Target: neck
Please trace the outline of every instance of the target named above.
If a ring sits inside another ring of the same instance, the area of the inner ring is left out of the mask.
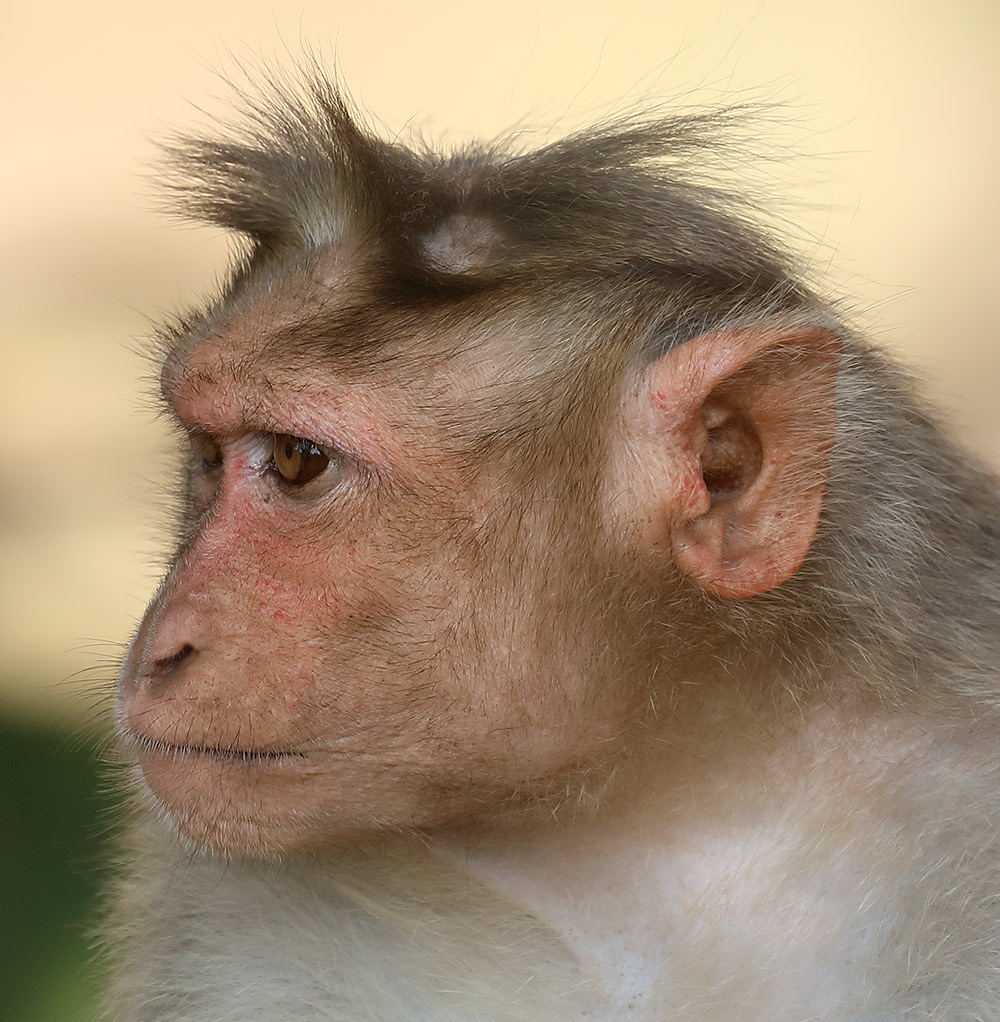
[[[822,957],[844,935],[840,909],[830,902],[830,889],[853,890],[867,869],[871,851],[866,822],[875,830],[873,790],[885,785],[917,741],[896,723],[846,716],[825,706],[778,719],[777,715],[705,709],[698,732],[649,743],[629,777],[601,810],[568,820],[555,818],[499,833],[454,836],[437,844],[436,852],[498,892],[557,933],[595,984],[595,1009],[608,1017],[659,1018],[667,1007],[656,992],[669,989],[673,998],[700,974],[703,989],[713,989],[705,970],[749,985],[739,996],[757,1000],[761,1018],[782,1017],[753,978],[780,969],[823,972]],[[849,821],[858,833],[845,833],[844,806],[873,807]],[[822,1009],[821,1001],[807,1001],[802,1010]],[[786,906],[784,919],[775,918],[774,905]],[[704,949],[711,948],[715,959],[707,962]]]

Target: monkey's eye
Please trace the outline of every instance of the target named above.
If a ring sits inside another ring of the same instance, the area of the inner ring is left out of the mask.
[[[273,437],[273,463],[282,480],[290,485],[299,486],[306,484],[326,470],[330,463],[331,453],[326,451],[312,441],[288,435],[280,434]]]
[[[207,474],[215,471],[222,467],[223,456],[219,445],[209,436],[202,434],[195,434],[192,439],[192,445],[195,451],[201,458],[201,467],[203,472]]]

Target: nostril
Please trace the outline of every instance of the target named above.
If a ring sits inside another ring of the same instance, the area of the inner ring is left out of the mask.
[[[168,672],[190,657],[195,651],[194,647],[190,644],[186,643],[174,653],[168,656],[156,659],[152,662],[150,674],[162,674]]]

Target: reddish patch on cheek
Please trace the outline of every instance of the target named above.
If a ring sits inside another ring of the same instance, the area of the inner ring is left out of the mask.
[[[271,599],[273,600],[262,601],[258,604],[260,612],[269,616],[272,621],[281,622],[288,624],[293,624],[293,619],[286,610],[278,609],[272,609],[275,602],[282,603],[286,601]]]
[[[291,625],[294,618],[293,612],[298,605],[295,590],[276,578],[265,575],[254,580],[254,588],[257,592],[259,611],[275,621],[283,621]],[[285,568],[283,564],[276,555],[272,561],[278,568]]]

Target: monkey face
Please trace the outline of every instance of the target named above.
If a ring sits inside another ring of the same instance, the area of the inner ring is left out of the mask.
[[[571,309],[537,318],[470,298],[470,307],[376,306],[342,256],[262,270],[168,355],[161,376],[164,397],[189,444],[185,533],[173,565],[134,639],[121,676],[118,709],[121,735],[148,791],[189,838],[227,852],[266,854],[334,844],[377,829],[477,826],[574,799],[618,770],[639,729],[687,678],[669,674],[674,660],[690,673],[705,606],[694,585],[723,600],[764,593],[796,572],[816,531],[831,434],[837,343],[822,329],[738,329],[705,333],[627,378],[628,346],[567,371],[564,352],[585,347]],[[342,340],[352,322],[357,335],[391,338],[363,351]],[[574,343],[552,343],[560,324]]]
[[[373,829],[442,827],[460,819],[474,824],[580,786],[608,758],[645,697],[628,686],[624,697],[610,680],[622,666],[603,663],[609,630],[620,634],[627,611],[595,524],[577,521],[556,492],[514,490],[498,464],[470,465],[449,448],[449,424],[428,410],[441,396],[441,377],[403,386],[384,373],[352,378],[312,367],[295,351],[276,355],[244,320],[219,329],[166,361],[163,391],[189,442],[187,535],[131,646],[119,687],[118,714],[123,741],[148,791],[185,835],[206,846],[234,853],[267,854],[337,843]]]

